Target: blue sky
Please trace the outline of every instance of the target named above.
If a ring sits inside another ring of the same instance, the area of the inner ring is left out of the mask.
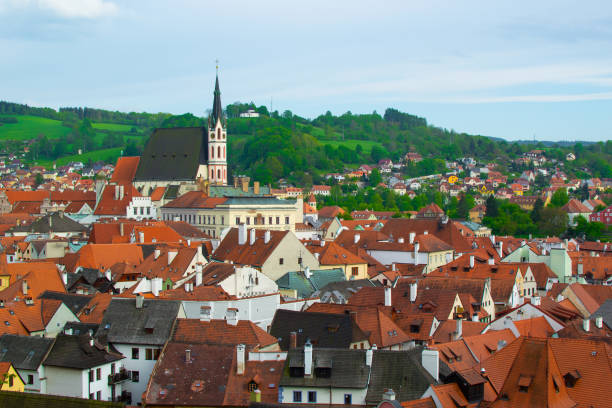
[[[88,106],[116,110],[204,114],[211,104],[216,59],[220,59],[220,77],[223,103],[252,101],[282,110],[288,109],[301,116],[314,117],[330,109],[334,113],[384,111],[387,106],[422,116],[438,127],[510,139],[567,140],[612,140],[612,1],[433,1],[316,1],[98,0],[0,0],[0,99],[40,106]]]

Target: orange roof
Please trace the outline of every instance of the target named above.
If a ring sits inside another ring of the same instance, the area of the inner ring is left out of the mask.
[[[556,332],[550,325],[545,317],[541,316],[535,318],[519,320],[513,322],[519,333],[524,336],[537,337],[544,338],[549,337]]]
[[[158,187],[154,189],[150,196],[152,201],[159,201],[163,198],[164,192],[165,194],[166,188],[165,187]]]
[[[88,244],[81,248],[78,253],[78,258],[75,267],[81,266],[83,267],[101,270],[108,268],[117,263],[124,262],[133,265],[139,265],[143,260],[143,256],[142,249],[138,244]]]
[[[303,204],[303,213],[306,214],[317,214],[317,212],[316,208],[313,208],[309,203],[305,202]]]
[[[107,184],[104,189],[101,197],[94,212],[95,215],[125,216],[127,208],[133,197],[140,197],[141,195],[136,188],[134,188],[132,184],[121,185]],[[116,189],[118,189],[123,186],[124,192],[123,198],[119,199],[115,199]]]
[[[457,320],[447,320],[440,323],[433,336],[434,343],[444,343],[454,340],[453,336],[457,329]],[[487,325],[487,323],[465,320],[461,322],[462,337],[465,337],[477,335],[481,333]]]
[[[449,383],[451,384],[437,385],[432,385],[431,387],[438,399],[441,405],[441,408],[445,408],[468,407],[468,402],[456,383]]]
[[[160,292],[159,299],[178,300],[206,301],[225,300],[229,300],[234,298],[228,294],[221,287],[215,286],[206,286],[202,285],[200,286],[195,286],[192,291],[186,292],[184,288],[179,288]]]
[[[345,210],[338,206],[327,206],[320,209],[319,209],[318,213],[319,217],[324,218],[332,218],[336,217],[345,213]]]
[[[78,317],[81,322],[86,323],[101,323],[105,312],[112,299],[112,295],[109,293],[98,293],[94,295],[85,308],[82,309]]]
[[[319,260],[320,265],[344,265],[367,264],[367,262],[363,259],[333,242],[330,242],[324,246],[316,245],[310,245],[306,247],[312,254],[320,253]]]
[[[235,325],[228,324],[226,320],[215,319],[208,321],[202,321],[198,319],[178,319],[174,331],[173,340],[183,342],[201,342],[211,344],[229,344],[233,345],[244,344],[249,347],[265,347],[278,343],[277,339],[266,332],[249,320],[241,320]]]
[[[288,233],[288,231],[276,231],[248,230],[246,243],[241,246],[238,242],[238,228],[231,228],[212,255],[214,259],[220,261],[231,261],[237,264],[241,265],[262,266],[283,239]],[[256,238],[254,244],[250,246],[250,237],[251,231],[255,231]],[[267,245],[264,241],[264,234],[270,232],[270,239]]]
[[[222,204],[227,201],[227,197],[210,197],[202,191],[190,191],[164,205],[164,208],[215,208],[217,205]]]
[[[124,184],[128,184],[132,182],[134,178],[140,159],[139,155],[134,157],[119,157],[113,172],[110,182],[113,183]]]
[[[436,408],[436,407],[435,403],[432,397],[426,397],[428,398],[418,399],[419,400],[405,401],[400,403],[403,408]],[[386,407],[381,404],[381,408],[388,408]],[[389,404],[389,407],[391,407],[391,404]]]
[[[25,202],[29,201],[34,202],[42,202],[46,198],[50,198],[50,192],[43,190],[28,191],[18,190],[8,190],[4,190],[7,196],[8,201],[13,205],[18,202]]]

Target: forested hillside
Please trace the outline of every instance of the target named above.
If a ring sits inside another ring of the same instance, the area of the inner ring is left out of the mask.
[[[269,113],[266,108],[248,104],[234,103],[226,107],[230,148],[229,160],[233,174],[246,174],[261,182],[274,184],[282,177],[301,185],[321,182],[323,174],[378,162],[381,158],[399,159],[412,150],[424,156],[422,162],[405,167],[406,176],[416,176],[445,171],[445,161],[467,156],[499,163],[502,171],[521,170],[511,168],[512,159],[534,148],[545,149],[547,158],[561,160],[571,151],[578,159],[566,163],[565,171],[578,174],[588,172],[597,177],[612,177],[612,141],[568,146],[514,143],[482,136],[475,136],[439,128],[428,124],[425,119],[389,108],[381,115],[377,113],[353,115],[350,111],[337,117],[328,112],[312,120],[300,117],[289,111]],[[205,119],[189,113],[182,115],[139,113],[126,113],[86,108],[62,108],[58,111],[48,108],[38,108],[0,101],[0,142],[4,151],[16,151],[25,143],[29,145],[27,160],[47,165],[63,157],[71,157],[80,151],[95,159],[95,152],[116,148],[117,154],[138,155],[155,127],[199,126],[206,123]],[[253,108],[262,115],[258,118],[240,118],[239,114]]]

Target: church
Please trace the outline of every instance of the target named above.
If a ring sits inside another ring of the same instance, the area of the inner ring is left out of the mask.
[[[212,111],[208,119],[208,127],[159,128],[154,131],[149,140],[140,159],[133,181],[134,186],[142,193],[147,195],[157,187],[167,187],[171,185],[193,185],[197,182],[206,183],[212,186],[226,186],[228,181],[227,158],[227,123],[223,113],[218,75],[216,79]]]

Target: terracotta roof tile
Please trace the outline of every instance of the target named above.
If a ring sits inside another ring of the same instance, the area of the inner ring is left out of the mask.
[[[257,346],[262,347],[268,347],[277,344],[277,339],[264,331],[252,322],[247,320],[241,320],[235,325],[228,324],[226,320],[219,320],[215,319],[208,321],[201,321],[198,319],[177,319],[172,340],[176,341],[190,343],[201,343],[223,345],[233,345],[244,344],[249,348]]]
[[[139,156],[131,157],[128,156],[124,157],[119,157],[115,166],[110,182],[113,183],[124,184],[128,184],[132,182],[134,178],[140,160]]]

